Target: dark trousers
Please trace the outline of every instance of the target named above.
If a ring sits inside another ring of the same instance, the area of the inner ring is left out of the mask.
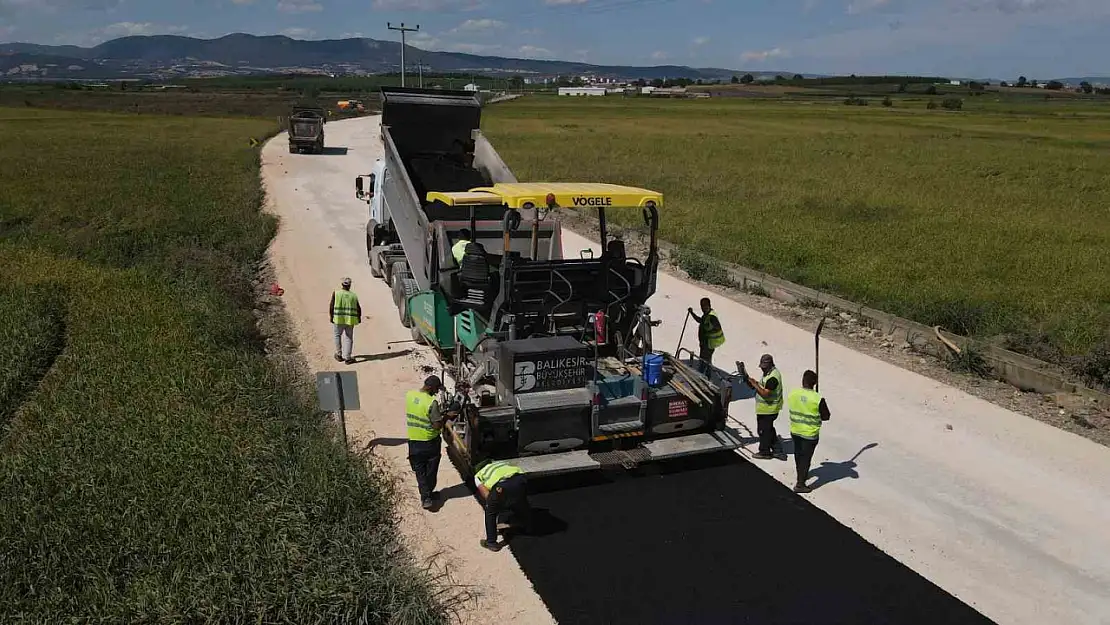
[[[494,544],[497,540],[497,518],[503,512],[512,512],[515,523],[527,527],[530,520],[530,508],[527,497],[525,476],[518,474],[497,482],[491,490],[485,505],[485,529],[487,543]]]
[[[805,483],[808,477],[813,456],[819,441],[803,438],[796,435],[792,435],[797,474],[797,483],[801,484]]]
[[[759,453],[764,454],[772,454],[777,444],[778,438],[774,423],[779,415],[775,414],[773,415],[757,415],[757,431],[759,439]]]
[[[408,458],[412,469],[415,474],[422,502],[430,500],[437,484],[438,471],[441,455],[441,439],[437,438],[431,441],[409,441],[409,451]]]
[[[712,364],[712,360],[713,354],[715,350],[710,348],[707,345],[703,344],[700,347],[699,358],[705,362],[705,364]]]

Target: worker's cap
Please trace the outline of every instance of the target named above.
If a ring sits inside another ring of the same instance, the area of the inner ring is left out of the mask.
[[[432,375],[427,377],[424,381],[424,386],[430,390],[438,390],[442,388],[442,383],[439,377],[435,375]]]
[[[352,281],[350,277],[346,277],[342,280],[341,284],[348,287],[352,285]]]
[[[769,354],[762,354],[760,361],[760,367],[769,366],[773,366],[774,362],[773,357]]]

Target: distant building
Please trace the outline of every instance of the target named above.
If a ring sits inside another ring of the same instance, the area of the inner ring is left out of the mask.
[[[961,81],[959,80],[950,80],[950,85],[957,86],[961,85]]]
[[[607,92],[606,88],[602,87],[560,87],[559,90],[558,95],[563,96],[605,96]]]
[[[650,93],[654,97],[686,97],[687,93],[687,89],[684,87],[670,87],[666,88],[656,88]]]
[[[473,92],[477,92],[480,90],[480,86],[473,83],[471,83],[464,86],[462,90]]]

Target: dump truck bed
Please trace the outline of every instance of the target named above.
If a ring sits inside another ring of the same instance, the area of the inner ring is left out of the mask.
[[[476,96],[468,92],[440,91],[383,86],[381,132],[387,168],[392,172],[383,185],[384,198],[410,270],[420,289],[429,289],[431,281],[427,271],[426,240],[430,222],[441,216],[429,217],[427,195],[431,191],[447,192],[462,191],[499,182],[518,182],[493,147],[480,132],[481,104]],[[495,207],[488,217],[501,219],[501,209]],[[465,219],[466,211],[459,211],[460,218]]]

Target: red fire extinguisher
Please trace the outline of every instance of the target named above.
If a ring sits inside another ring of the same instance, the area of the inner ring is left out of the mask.
[[[605,331],[605,312],[602,310],[598,310],[594,315],[594,325],[596,344],[602,344],[606,342]]]

